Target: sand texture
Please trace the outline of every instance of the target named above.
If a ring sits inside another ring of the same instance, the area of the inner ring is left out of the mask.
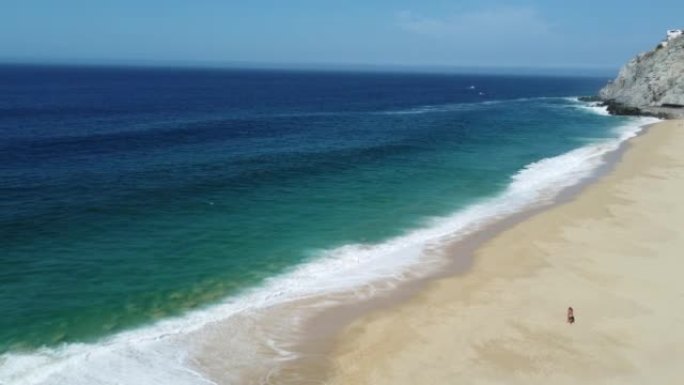
[[[475,251],[473,267],[465,273],[435,281],[411,299],[389,309],[368,314],[355,322],[340,335],[333,356],[333,370],[329,384],[651,384],[680,384],[684,379],[684,120],[658,123],[645,134],[633,140],[615,170],[588,187],[570,202],[556,206],[507,229]],[[573,325],[566,324],[566,308],[574,306],[577,322]],[[458,255],[459,247],[454,244],[448,252]]]

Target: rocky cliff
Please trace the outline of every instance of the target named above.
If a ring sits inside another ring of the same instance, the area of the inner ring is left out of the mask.
[[[680,36],[659,44],[654,50],[640,54],[627,63],[620,71],[616,79],[611,82],[600,91],[599,96],[608,106],[611,113],[620,114],[635,114],[654,115],[664,117],[684,117],[684,36]]]

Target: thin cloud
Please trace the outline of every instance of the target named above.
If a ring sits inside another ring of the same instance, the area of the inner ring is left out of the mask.
[[[531,8],[497,8],[463,12],[443,17],[433,17],[423,16],[410,11],[404,11],[397,14],[397,23],[400,28],[413,33],[434,38],[467,38],[483,42],[502,39],[547,35],[551,33],[550,24],[535,10]]]

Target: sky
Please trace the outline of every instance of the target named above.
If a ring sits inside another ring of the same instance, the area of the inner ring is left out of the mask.
[[[617,68],[637,53],[653,48],[669,28],[684,28],[684,1],[680,0],[522,0],[518,1],[472,0],[451,1],[375,0],[244,0],[0,0],[0,62],[196,65],[292,66],[301,65],[313,66],[348,65],[392,66],[568,68]]]

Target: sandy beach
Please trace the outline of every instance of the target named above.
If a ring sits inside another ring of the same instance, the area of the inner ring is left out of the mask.
[[[684,282],[682,278],[684,210],[684,120],[657,123],[644,134],[634,139],[614,170],[588,187],[571,201],[554,207],[517,224],[499,234],[476,250],[472,267],[464,273],[434,281],[411,299],[393,307],[371,313],[352,323],[337,339],[329,384],[611,384],[677,383],[684,357]],[[566,324],[566,308],[574,307],[577,323]],[[462,251],[455,245],[447,251],[456,257]]]

